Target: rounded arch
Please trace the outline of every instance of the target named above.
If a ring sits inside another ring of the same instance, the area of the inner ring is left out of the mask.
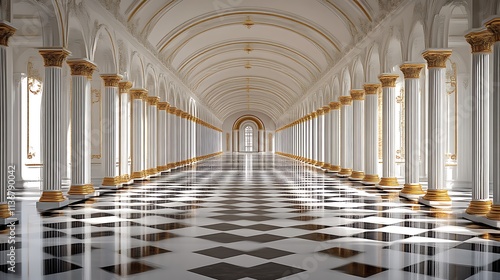
[[[346,66],[342,72],[342,86],[341,91],[339,95],[340,96],[344,95],[348,95],[350,90],[351,90],[351,77],[348,69]]]
[[[88,45],[88,41],[85,36],[83,28],[80,22],[76,16],[71,16],[73,17],[69,17],[68,28],[68,43],[67,48],[71,53],[72,57],[77,58],[89,58]]]
[[[139,56],[139,55],[135,50],[132,54],[130,66],[130,80],[134,83],[134,87],[138,88],[142,88],[145,86],[144,79],[144,65],[142,60]]]
[[[407,56],[410,61],[423,61],[422,53],[426,48],[426,43],[425,38],[424,27],[421,21],[417,21],[414,25],[410,34],[408,41],[408,52]]]
[[[254,122],[256,123],[259,130],[264,130],[265,128],[264,123],[257,117],[253,115],[245,115],[240,117],[234,122],[233,126],[233,130],[235,130],[239,129],[242,123],[249,120]]]
[[[95,62],[99,69],[99,73],[118,73],[117,60],[116,56],[117,52],[115,48],[116,45],[112,34],[105,25],[100,25],[96,33],[94,40],[91,59]]]
[[[352,79],[352,88],[355,89],[361,89],[363,88],[364,78],[364,71],[363,66],[361,62],[359,56],[355,61],[353,65],[353,67],[352,74],[353,72]]]
[[[155,71],[151,64],[148,64],[146,67],[146,88],[148,91],[148,95],[151,96],[158,96],[157,84],[156,75]]]
[[[380,61],[380,57],[379,48],[378,44],[374,44],[369,50],[369,54],[366,61],[366,81],[369,82],[373,83],[374,82],[378,82],[378,76],[381,72]]]
[[[400,64],[402,64],[402,45],[401,41],[399,37],[395,36],[396,37],[391,37],[388,39],[386,51],[384,57],[384,63],[385,61],[384,68],[384,72],[389,73],[393,73],[398,71],[399,69]]]
[[[164,102],[168,101],[167,96],[167,88],[166,84],[167,84],[165,76],[163,74],[159,74],[161,75],[158,78],[158,96],[159,96],[161,101]]]

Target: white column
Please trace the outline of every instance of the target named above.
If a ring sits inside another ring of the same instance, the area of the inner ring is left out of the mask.
[[[119,83],[120,103],[120,113],[119,118],[120,128],[119,157],[119,161],[120,175],[121,183],[127,184],[131,182],[129,162],[129,156],[130,124],[130,119],[129,115],[130,109],[130,104],[129,91],[132,86],[132,82],[128,81],[123,81]]]
[[[102,125],[103,135],[103,162],[104,178],[102,184],[103,187],[111,187],[116,188],[121,184],[121,180],[117,170],[118,150],[118,84],[122,77],[121,75],[113,74],[105,74],[100,76],[103,79],[105,87],[105,92],[103,98],[103,121]]]
[[[340,151],[341,165],[341,169],[336,176],[343,177],[347,177],[351,176],[352,172],[353,162],[353,127],[352,123],[353,121],[352,96],[340,96],[339,100],[342,105],[341,110],[341,146]]]
[[[148,176],[153,176],[158,175],[159,172],[157,162],[157,158],[158,152],[157,148],[158,128],[158,109],[159,97],[155,96],[147,96],[148,126],[148,157],[147,159],[149,163],[148,165],[149,169],[146,170]]]
[[[423,56],[427,61],[428,67],[429,87],[428,91],[429,99],[429,142],[428,146],[429,152],[428,189],[425,196],[419,198],[420,203],[430,206],[451,206],[451,200],[445,185],[445,147],[446,141],[442,138],[446,133],[444,109],[446,93],[445,86],[445,81],[446,61],[451,54],[451,50],[447,49],[429,49],[424,52]]]
[[[259,152],[264,152],[265,150],[265,131],[263,130],[259,130]]]
[[[486,29],[481,30],[474,30],[465,36],[467,42],[471,45],[472,51],[472,132],[472,199],[465,213],[472,215],[486,215],[490,210],[492,202],[489,197],[489,117],[489,58],[493,41],[492,33]]]
[[[145,130],[143,117],[144,113],[144,100],[147,95],[147,90],[143,89],[130,89],[130,95],[132,106],[131,104],[132,110],[131,115],[132,123],[131,128],[132,160],[132,172],[131,179],[145,179],[147,175],[145,170],[144,157],[145,150],[144,149],[145,144],[143,135]]]
[[[348,179],[355,181],[362,181],[365,175],[364,170],[365,169],[364,162],[364,115],[365,107],[364,103],[365,97],[365,91],[362,89],[352,89],[350,92],[353,102],[353,169],[351,177]]]
[[[167,111],[169,107],[169,102],[158,102],[158,127],[157,147],[158,153],[157,164],[159,172],[164,172],[168,171],[167,148],[168,147],[167,140],[168,118],[168,113]]]
[[[172,106],[168,108],[168,113],[169,113],[168,117],[169,123],[168,132],[168,136],[169,142],[167,155],[168,161],[167,168],[170,169],[175,168],[175,160],[176,142],[177,144],[176,137],[175,133],[176,134],[175,122],[176,114],[175,116],[176,108]]]
[[[311,158],[310,156],[311,161],[310,163],[314,165],[318,162],[318,156],[317,158],[318,152],[318,147],[317,143],[318,135],[317,125],[318,121],[318,113],[315,111],[311,113],[312,119],[310,120],[311,130],[311,145],[310,143],[311,149]]]
[[[396,81],[399,76],[398,74],[392,74],[384,73],[379,76],[380,82],[381,80],[383,91],[383,125],[383,142],[382,146],[383,154],[383,176],[379,183],[379,188],[384,189],[400,189],[400,186],[397,180],[396,175],[396,129],[395,124],[396,126]]]
[[[91,114],[91,88],[90,81],[93,73],[96,67],[92,62],[84,59],[74,59],[66,61],[71,69],[72,81],[71,104],[71,186],[68,195],[71,198],[86,198],[95,191],[91,181],[91,124],[90,120]]]
[[[324,159],[324,127],[324,116],[325,112],[324,112],[323,108],[319,108],[316,112],[317,116],[316,121],[316,134],[317,138],[315,143],[313,144],[317,146],[316,155],[316,161],[315,166],[318,167],[322,168],[325,164]]]
[[[365,149],[365,175],[362,182],[365,185],[375,185],[381,181],[378,174],[378,135],[378,96],[381,85],[379,84],[364,84],[365,96],[365,137],[364,141]]]
[[[52,49],[43,49],[38,52],[44,57],[45,73],[42,101],[42,161],[43,165],[42,174],[42,183],[43,191],[40,199],[37,204],[37,208],[42,211],[50,209],[59,208],[68,204],[68,199],[63,194],[61,190],[61,169],[65,168],[61,161],[61,150],[66,148],[65,143],[61,143],[61,118],[62,106],[61,102],[62,88],[62,64],[69,53],[66,49],[54,48]],[[6,49],[2,46],[2,53]],[[3,58],[5,62],[5,54]]]
[[[331,124],[331,109],[329,105],[323,107],[324,114],[323,135],[323,160],[324,162],[323,169],[328,172],[331,168],[331,149],[332,151],[331,142],[332,131]]]
[[[399,195],[406,198],[413,200],[417,199],[424,194],[419,180],[420,174],[420,155],[421,151],[420,136],[420,120],[421,116],[420,99],[419,95],[420,89],[419,82],[421,70],[425,67],[425,64],[407,62],[400,66],[400,68],[404,75],[405,81],[405,184]]]
[[[9,209],[7,198],[12,196],[6,194],[11,190],[7,187],[10,185],[9,173],[20,172],[17,170],[9,170],[8,153],[9,148],[7,139],[8,139],[7,131],[8,131],[9,116],[7,112],[9,106],[7,97],[10,95],[8,84],[8,79],[10,70],[7,66],[7,56],[8,40],[15,33],[16,29],[6,22],[0,22],[0,139],[2,139],[0,142],[0,225],[4,225],[16,220],[12,216],[13,213]],[[63,198],[61,193],[58,197],[59,199]],[[19,169],[22,167],[14,167]]]
[[[341,170],[340,151],[341,145],[340,132],[341,128],[340,119],[340,112],[342,105],[340,102],[330,102],[329,106],[331,110],[330,112],[331,118],[331,123],[328,129],[331,130],[331,142],[328,144],[331,148],[331,160],[330,164],[331,166],[329,170],[331,172],[338,172]]]
[[[499,226],[497,221],[500,221],[500,131],[498,128],[500,125],[500,51],[500,17],[490,20],[486,24],[487,28],[494,34],[493,73],[493,85],[492,100],[494,109],[492,122],[494,129],[492,130],[493,136],[493,141],[491,142],[492,148],[493,164],[492,168],[493,176],[493,204],[490,211],[487,215],[487,218],[496,222],[498,228]]]

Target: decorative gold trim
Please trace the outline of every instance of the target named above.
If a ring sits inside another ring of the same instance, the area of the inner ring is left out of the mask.
[[[140,171],[136,172],[133,172],[131,178],[132,179],[141,179],[146,177],[147,175],[145,171]]]
[[[62,67],[63,63],[66,58],[70,53],[68,50],[59,48],[57,49],[40,49],[39,52],[42,57],[43,57],[44,61],[44,66],[47,67]]]
[[[422,53],[423,58],[427,61],[428,68],[446,68],[446,60],[450,57],[452,53],[452,49],[429,49],[431,50],[427,50]]]
[[[3,46],[8,47],[8,42],[10,38],[10,37],[14,35],[16,31],[16,28],[4,22],[0,23],[0,45]]]
[[[68,199],[63,195],[62,191],[43,191],[41,196],[39,200],[39,202],[62,202]]]
[[[351,176],[349,176],[353,179],[360,179],[360,180],[364,179],[365,175],[365,173],[361,171],[352,171]]]
[[[388,186],[392,187],[392,186],[396,187],[401,185],[398,182],[397,178],[393,177],[382,177],[379,183],[380,186]]]
[[[120,179],[121,183],[126,183],[130,181],[131,179],[129,174],[124,174],[120,176]]]
[[[367,182],[378,184],[380,181],[380,180],[379,176],[375,174],[376,175],[366,175],[364,176],[362,181]]]
[[[103,180],[102,185],[105,186],[115,186],[120,184],[121,183],[121,179],[120,176],[117,176],[112,178],[110,177],[105,177]]]
[[[382,86],[382,88],[387,87],[395,87],[396,85],[396,81],[399,76],[398,74],[394,74],[384,73],[378,76],[378,77],[381,82]]]
[[[364,84],[364,88],[365,92],[366,95],[377,94],[379,91],[381,87],[381,84]]]
[[[341,167],[337,165],[330,165],[332,166],[328,169],[333,172],[337,172],[341,171]]]
[[[476,215],[488,215],[491,209],[492,201],[490,200],[483,201],[477,200],[472,200],[469,205],[466,211],[467,214]]]
[[[104,82],[105,87],[119,87],[119,83],[122,79],[122,76],[118,74],[104,74],[100,75],[101,78]]]
[[[352,98],[352,100],[361,101],[365,100],[365,91],[362,89],[351,89],[350,92],[350,94]]]
[[[347,106],[352,105],[352,97],[350,96],[340,96],[338,99],[340,103],[344,106]]]
[[[419,63],[405,63],[401,65],[400,66],[400,70],[403,72],[405,80],[406,79],[419,79],[420,77],[421,70],[425,67],[425,64]]]
[[[417,195],[423,195],[426,193],[422,190],[422,186],[419,184],[404,184],[404,186],[402,190],[400,192],[404,194]]]
[[[345,176],[350,176],[352,173],[352,169],[348,168],[341,168],[341,169],[338,173],[338,175]]]
[[[486,217],[491,220],[495,220],[500,221],[500,205],[493,204],[495,205],[492,205],[490,210]]]
[[[123,82],[119,82],[118,87],[119,85],[119,92],[122,93],[129,93],[129,91],[131,88],[133,84],[131,81],[121,81]]]
[[[500,42],[500,17],[497,17],[485,23],[485,25],[488,29],[493,35],[494,40],[498,42],[499,40]]]
[[[10,211],[7,203],[1,203],[0,206],[0,218],[4,218],[4,219],[8,218],[12,216],[12,212]]]
[[[170,106],[168,102],[158,102],[158,110],[168,111],[169,106]]]
[[[139,99],[143,100],[147,95],[148,91],[145,89],[130,89],[129,92],[132,100],[139,100]]]
[[[471,45],[472,53],[491,53],[492,51],[492,46],[494,42],[494,39],[493,34],[490,30],[486,29],[484,30],[478,31],[474,31],[469,33],[464,36],[467,42]]]
[[[339,110],[341,108],[342,104],[339,102],[331,102],[330,101],[329,106],[332,110]]]
[[[67,60],[66,62],[69,66],[71,70],[71,75],[74,76],[85,76],[90,80],[92,79],[92,75],[93,73],[97,68],[97,66],[93,63],[87,60]]]
[[[82,185],[76,186],[72,185],[69,190],[68,193],[68,195],[86,195],[91,194],[95,192],[95,190],[92,184],[85,184],[87,185]]]
[[[422,198],[429,201],[451,201],[451,199],[448,194],[448,190],[442,189],[428,189],[426,193]]]
[[[148,105],[153,106],[157,106],[159,102],[160,98],[155,96],[146,96]]]

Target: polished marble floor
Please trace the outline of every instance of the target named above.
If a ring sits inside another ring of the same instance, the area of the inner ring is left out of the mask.
[[[10,229],[0,231],[0,279],[148,279],[196,280],[201,279],[319,279],[500,279],[500,231],[464,220],[461,216],[470,198],[469,191],[452,191],[453,205],[451,209],[436,210],[398,198],[396,193],[388,193],[345,180],[283,157],[269,154],[226,154],[125,188],[105,193],[98,197],[41,215],[34,209],[39,190],[27,188],[18,193],[19,224],[15,227],[15,273],[8,271],[12,251],[9,243]]]

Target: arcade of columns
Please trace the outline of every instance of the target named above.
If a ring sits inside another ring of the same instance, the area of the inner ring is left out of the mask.
[[[102,165],[104,177],[100,188],[117,189],[136,180],[146,180],[152,176],[220,154],[222,149],[222,130],[182,110],[172,106],[167,102],[159,102],[159,97],[149,96],[146,89],[132,88],[132,82],[122,80],[122,76],[117,74],[101,74],[105,89],[103,96],[103,158]],[[73,202],[88,198],[97,194],[91,180],[91,149],[90,145],[91,89],[90,84],[96,65],[85,59],[66,59],[69,54],[67,50],[60,48],[47,48],[39,51],[44,60],[45,69],[44,90],[41,110],[45,112],[42,118],[43,168],[43,192],[36,206],[40,211],[62,207]],[[62,152],[67,147],[61,141],[61,124],[62,67],[65,62],[69,65],[71,72],[72,95],[71,112],[72,123],[71,136],[71,186],[66,196],[62,193],[60,160]],[[16,29],[6,22],[0,22],[0,139],[6,139],[8,118],[7,111],[7,51],[9,38],[15,33]],[[13,215],[7,202],[7,172],[0,172],[0,224],[4,224]],[[0,170],[7,170],[7,141],[0,141]],[[129,142],[131,147],[129,155]]]
[[[337,102],[332,102],[305,116],[277,130],[277,153],[315,166],[366,185],[375,185],[382,190],[399,191],[399,196],[433,207],[445,208],[452,205],[445,183],[445,143],[441,136],[445,134],[444,100],[445,96],[445,62],[452,53],[451,49],[428,49],[421,54],[428,64],[406,62],[399,66],[404,76],[405,98],[405,171],[404,186],[400,185],[395,175],[396,167],[394,146],[396,114],[396,97],[395,86],[399,75],[383,73],[379,76],[380,84],[365,84],[363,89],[352,89],[348,94],[340,96]],[[468,219],[500,228],[500,132],[497,128],[493,131],[493,141],[488,145],[489,131],[489,121],[496,127],[500,124],[500,110],[493,111],[493,119],[489,120],[489,108],[488,97],[490,84],[494,85],[491,98],[494,108],[500,108],[500,18],[495,18],[485,22],[485,28],[475,30],[464,36],[472,50],[472,127],[473,142],[472,153],[472,199],[464,215]],[[424,192],[419,181],[419,152],[423,146],[420,140],[420,117],[421,111],[418,97],[421,71],[427,64],[428,71],[428,127],[429,146],[428,189]],[[382,140],[382,178],[377,174],[378,154],[378,95],[382,88]],[[493,203],[489,198],[489,154],[493,155]],[[493,47],[493,82],[489,81],[489,57]]]

